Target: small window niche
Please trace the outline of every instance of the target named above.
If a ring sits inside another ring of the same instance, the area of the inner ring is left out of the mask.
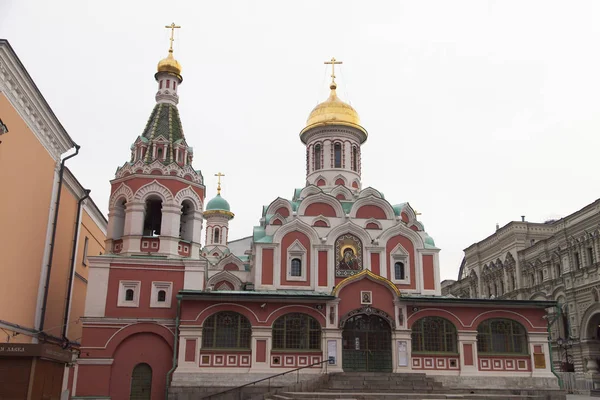
[[[390,257],[389,264],[391,267],[391,281],[396,284],[410,284],[410,262],[409,253],[399,243],[390,253]]]
[[[171,308],[172,286],[172,282],[152,282],[152,287],[150,307],[153,308]]]
[[[139,307],[139,302],[141,285],[141,281],[119,281],[119,289],[117,307]]]
[[[306,254],[307,252],[303,245],[297,240],[287,249],[287,271],[286,275],[288,281],[306,281],[306,275],[307,265]]]

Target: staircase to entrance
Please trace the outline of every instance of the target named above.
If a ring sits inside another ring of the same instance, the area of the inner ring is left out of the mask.
[[[367,372],[331,373],[328,380],[318,389],[308,392],[282,391],[278,393],[266,395],[265,400],[319,399],[370,400],[381,399],[385,400],[408,399],[414,400],[427,399],[459,399],[482,400],[566,400],[566,395],[564,391],[556,389],[477,389],[444,387],[442,383],[423,373],[389,373]]]

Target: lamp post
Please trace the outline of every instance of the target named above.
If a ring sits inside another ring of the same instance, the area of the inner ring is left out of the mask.
[[[568,349],[572,348],[573,344],[573,339],[570,337],[566,340],[561,337],[559,337],[556,341],[557,344],[559,348],[564,350],[565,352],[565,363],[561,363],[561,368],[562,372],[568,372],[566,371],[565,370],[565,366],[569,361]]]

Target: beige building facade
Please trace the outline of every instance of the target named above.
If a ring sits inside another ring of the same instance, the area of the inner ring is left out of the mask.
[[[563,218],[542,223],[534,223],[525,221],[511,222],[500,228],[492,235],[466,248],[457,281],[443,281],[442,294],[463,298],[493,298],[531,300],[553,300],[559,303],[549,319],[551,344],[553,349],[553,361],[556,372],[573,372],[571,378],[577,378],[579,389],[591,389],[591,376],[597,375],[600,356],[600,198],[579,210]]]
[[[54,398],[68,388],[72,351],[79,346],[82,328],[79,319],[83,314],[87,284],[87,256],[103,254],[107,221],[91,199],[88,192],[67,167],[68,159],[76,155],[79,147],[67,133],[47,103],[8,42],[0,38],[0,181],[2,185],[0,200],[0,248],[0,322],[0,399]]]

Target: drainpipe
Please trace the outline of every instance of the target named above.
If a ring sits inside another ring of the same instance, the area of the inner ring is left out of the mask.
[[[552,322],[548,319],[547,322],[547,328],[549,344],[549,353],[551,372],[557,377],[559,384],[560,389],[564,389],[564,384],[561,377],[557,374],[554,368],[553,361],[553,354],[551,342],[551,334],[550,327]],[[558,316],[556,320],[554,321],[560,321],[561,319],[561,312],[560,307],[556,306],[555,304],[554,309]]]
[[[50,250],[49,259],[47,267],[46,276],[40,321],[39,330],[43,334],[45,320],[46,308],[48,297],[49,285],[50,281],[56,235],[58,217],[63,179],[65,164],[65,162],[69,159],[74,157],[79,154],[80,146],[75,143],[75,153],[66,157],[62,160],[59,175],[58,187],[55,211],[53,222],[52,233],[50,244]]]
[[[165,400],[168,400],[169,396],[169,388],[170,378],[174,371],[177,367],[177,363],[178,341],[179,337],[180,315],[181,299],[179,295],[177,297],[177,311],[175,325],[174,345],[173,352],[173,367],[167,372],[166,377]]]
[[[83,201],[90,197],[89,196],[91,191],[88,189],[84,189],[84,196],[79,199],[77,209],[76,224],[73,238],[73,242],[71,258],[71,263],[69,275],[69,279],[64,315],[62,330],[62,336],[67,344],[69,343],[67,336],[69,315],[73,285],[73,281],[75,270],[77,245],[79,232],[81,213]]]

